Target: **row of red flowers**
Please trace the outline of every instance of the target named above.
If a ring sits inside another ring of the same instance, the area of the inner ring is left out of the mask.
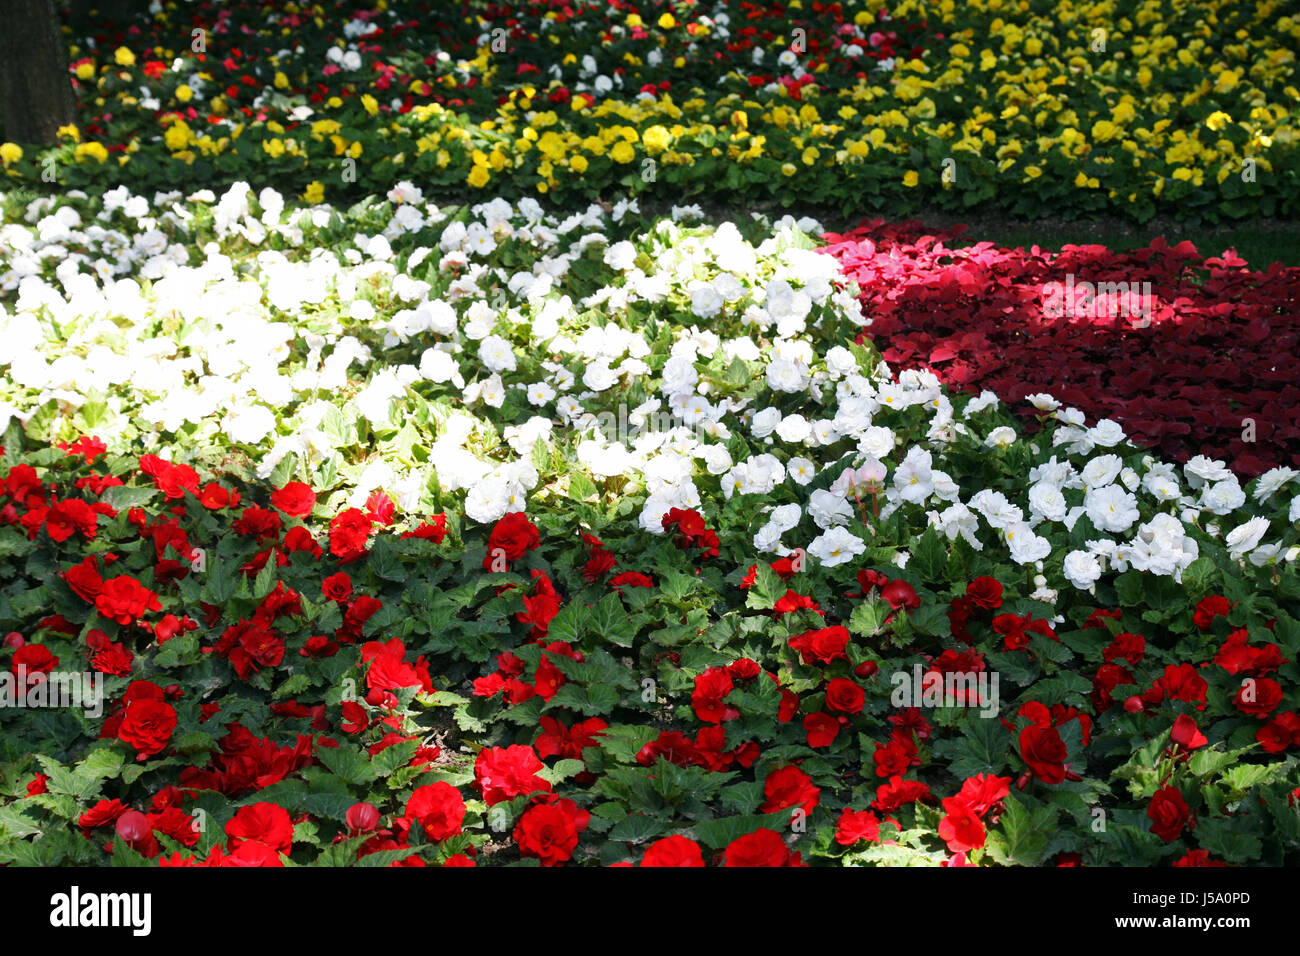
[[[515,514],[470,531],[452,514],[402,516],[386,493],[327,517],[310,487],[294,481],[268,490],[147,455],[125,468],[92,439],[33,454],[0,477],[0,541],[16,558],[6,576],[7,670],[33,695],[69,665],[105,676],[110,708],[99,718],[63,715],[58,730],[29,711],[0,710],[8,734],[28,750],[4,775],[23,782],[17,816],[47,838],[0,845],[7,860],[84,861],[130,853],[166,865],[269,865],[375,859],[397,865],[594,861],[610,865],[796,865],[903,853],[945,864],[1116,862],[1072,832],[1049,844],[1053,824],[1102,808],[1149,859],[1199,866],[1287,853],[1295,843],[1295,754],[1300,751],[1296,674],[1300,622],[1266,596],[1180,593],[1165,626],[1150,627],[1155,606],[1123,598],[1119,607],[1080,607],[1073,623],[1044,620],[1011,578],[979,573],[948,581],[878,566],[819,572],[789,558],[760,563],[698,510],[672,509],[659,542],[615,527],[587,532],[564,517]],[[1009,701],[981,720],[987,685],[966,683],[943,706],[895,695],[914,669],[924,689],[1001,672]],[[684,642],[664,623],[743,619],[748,639],[720,647],[702,625]],[[68,732],[81,735],[66,766],[48,756]]]

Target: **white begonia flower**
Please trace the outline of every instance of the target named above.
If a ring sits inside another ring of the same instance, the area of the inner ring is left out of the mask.
[[[509,480],[499,476],[485,478],[475,483],[467,493],[464,506],[466,515],[476,522],[485,524],[499,521],[510,509],[511,488]]]
[[[858,360],[850,350],[844,346],[836,345],[826,352],[825,359],[828,371],[833,375],[840,376],[848,375],[858,371]]]
[[[1024,565],[1044,559],[1051,553],[1050,542],[1045,538],[1034,533],[1027,524],[1022,523],[1003,528],[1003,537],[1007,544],[1012,560],[1019,564]]]
[[[620,241],[607,248],[603,258],[605,264],[618,271],[626,271],[633,267],[637,254],[635,247],[630,241]]]
[[[1066,578],[1074,587],[1080,590],[1089,590],[1101,578],[1102,570],[1100,562],[1094,554],[1087,551],[1076,550],[1071,552],[1065,557],[1063,570]]]
[[[452,382],[460,376],[460,368],[450,353],[441,349],[431,348],[424,351],[421,357],[419,368],[421,375],[428,380],[438,383]]]
[[[407,386],[401,382],[394,369],[388,368],[378,374],[352,399],[360,413],[374,425],[382,427],[390,424],[391,404],[393,399],[405,393]]]
[[[726,303],[732,303],[743,297],[747,291],[745,286],[736,276],[729,272],[721,272],[713,281],[713,287]]]
[[[1202,486],[1199,504],[1203,508],[1217,515],[1227,515],[1239,508],[1246,502],[1246,496],[1234,474],[1228,477]]]
[[[897,440],[896,436],[892,429],[882,426],[870,426],[864,431],[859,438],[857,449],[859,453],[873,458],[882,460],[891,454],[894,450]]]
[[[223,431],[232,442],[248,445],[257,445],[276,429],[276,419],[274,413],[264,405],[256,404],[241,404],[230,410],[223,419],[221,426]]]
[[[983,545],[975,536],[978,526],[978,518],[966,505],[956,502],[941,512],[928,512],[929,523],[944,533],[949,540],[953,541],[960,535],[975,551],[983,551]]]
[[[509,341],[498,335],[493,334],[485,337],[481,340],[478,349],[478,355],[483,364],[492,372],[516,371],[517,363],[513,348]]]
[[[1142,481],[1142,487],[1158,500],[1163,501],[1176,500],[1181,493],[1177,480],[1167,473],[1154,471],[1149,471]]]
[[[1270,523],[1268,519],[1264,517],[1256,516],[1237,526],[1225,536],[1224,543],[1228,550],[1230,557],[1239,558],[1246,553],[1256,548],[1263,536],[1267,531]]]
[[[806,458],[796,456],[791,458],[787,463],[787,471],[792,481],[801,486],[806,486],[816,477],[817,469],[815,463]]]
[[[1085,496],[1084,507],[1089,518],[1096,528],[1114,533],[1125,531],[1138,520],[1139,516],[1136,497],[1119,485],[1112,484],[1101,487],[1089,489]]]
[[[752,541],[755,550],[761,553],[772,553],[782,549],[781,540],[782,530],[769,522],[762,526],[754,535]]]
[[[832,567],[852,561],[866,550],[866,544],[861,538],[842,527],[834,527],[814,539],[807,548],[808,553],[817,559],[825,567]]]
[[[732,456],[724,444],[709,444],[702,447],[701,456],[704,460],[708,473],[712,475],[723,475],[733,467]]]
[[[932,465],[932,457],[930,452],[918,446],[913,446],[894,474],[894,487],[904,501],[915,503],[924,502],[930,495],[933,489],[931,481]]]
[[[721,310],[724,304],[724,299],[711,284],[701,284],[692,291],[690,296],[691,312],[697,317],[703,319],[710,319],[716,316]]]
[[[826,531],[833,526],[847,523],[853,519],[853,507],[845,497],[820,489],[813,492],[806,509],[816,525]]]
[[[768,364],[766,371],[766,379],[768,386],[777,391],[790,394],[802,391],[807,387],[809,378],[806,370],[796,362],[784,359],[776,359]]]
[[[792,443],[803,442],[811,435],[811,427],[806,419],[801,415],[793,414],[783,418],[775,430],[777,435],[784,441]]]
[[[802,510],[799,505],[793,503],[775,507],[770,514],[769,522],[783,531],[788,531],[794,529],[802,518]]]
[[[609,444],[596,440],[588,440],[580,443],[577,448],[578,459],[594,475],[601,478],[609,478],[629,473],[636,466],[635,458],[623,445],[615,443]]]
[[[684,356],[675,356],[670,358],[665,362],[661,373],[662,379],[661,392],[666,396],[693,391],[699,380],[699,376],[692,358]]]
[[[1099,488],[1111,484],[1118,476],[1122,468],[1122,460],[1116,455],[1111,454],[1096,457],[1090,460],[1083,468],[1080,474],[1085,487],[1089,489]]]
[[[1289,467],[1278,466],[1260,475],[1253,490],[1252,495],[1257,502],[1264,502],[1294,478],[1300,477],[1300,471]]]
[[[1101,419],[1089,430],[1088,437],[1096,445],[1102,447],[1113,447],[1123,441],[1125,436],[1122,426],[1110,419]]]
[[[488,379],[469,387],[478,389],[473,397],[466,397],[467,403],[480,399],[490,407],[499,408],[503,405],[506,393],[500,374],[493,373]],[[465,390],[469,394],[469,389]]]
[[[1009,502],[1003,493],[984,488],[971,497],[968,504],[973,510],[983,515],[990,527],[998,529],[1023,522],[1024,518],[1022,510],[1017,506]]]
[[[585,368],[582,379],[584,385],[595,392],[605,391],[617,384],[619,375],[611,369],[607,362],[594,362]]]
[[[775,407],[767,407],[756,413],[751,422],[751,432],[755,438],[765,438],[772,434],[782,419],[781,413]]]
[[[1196,455],[1183,465],[1183,469],[1189,485],[1192,489],[1199,489],[1206,484],[1223,481],[1234,477],[1223,461],[1214,460],[1202,455]]]
[[[1248,553],[1249,562],[1256,567],[1262,567],[1269,564],[1274,564],[1286,558],[1279,559],[1279,555],[1282,549],[1282,543],[1261,544]]]
[[[1048,482],[1039,482],[1030,487],[1028,496],[1030,512],[1035,515],[1050,521],[1059,522],[1064,521],[1069,509],[1068,504],[1059,487]]]
[[[989,433],[984,443],[986,447],[1004,449],[1010,447],[1016,441],[1018,436],[1014,429],[1008,426],[999,426]]]
[[[1152,517],[1150,521],[1140,525],[1133,539],[1122,549],[1114,549],[1115,556],[1130,561],[1137,570],[1167,576],[1180,580],[1182,571],[1199,556],[1199,547],[1195,539],[1187,536],[1181,522],[1172,515],[1161,513]],[[1117,570],[1126,570],[1117,563]]]
[[[1000,400],[996,394],[989,390],[985,389],[978,396],[967,403],[963,412],[963,417],[969,417],[990,408],[995,408],[1000,404]]]
[[[525,393],[528,401],[532,406],[542,406],[554,399],[557,393],[547,382],[537,382],[528,386]]]

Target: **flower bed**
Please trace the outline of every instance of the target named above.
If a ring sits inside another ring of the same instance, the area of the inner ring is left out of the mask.
[[[897,367],[930,369],[949,385],[967,391],[992,390],[1029,420],[1039,413],[1027,398],[1043,391],[1096,417],[1118,421],[1135,441],[1179,462],[1200,454],[1225,458],[1236,471],[1253,476],[1279,465],[1300,466],[1300,391],[1294,371],[1300,361],[1300,267],[1252,271],[1236,256],[1202,259],[1190,241],[1172,247],[1158,239],[1150,247],[1122,255],[1100,246],[1067,246],[1059,253],[1001,249],[988,242],[954,250],[949,246],[959,231],[928,231],[914,222],[890,225],[875,219],[844,235],[828,235],[826,250],[861,287],[863,311],[874,320],[865,333]]]
[[[856,289],[793,221],[693,227],[691,210],[645,228],[630,205],[565,214],[528,202],[441,209],[406,182],[350,210],[300,209],[269,190],[232,189],[223,196],[66,196],[7,207],[3,346],[6,416],[0,498],[0,659],[30,708],[0,707],[0,862],[80,863],[449,865],[1218,864],[1294,862],[1300,831],[1296,802],[1300,475],[1282,467],[1242,484],[1222,463],[1198,456],[1177,469],[1126,442],[1123,429],[1040,397],[1042,429],[1030,437],[992,394],[955,394],[927,372],[894,371],[851,338],[863,324]],[[39,706],[77,675],[103,680],[103,708]]]
[[[1111,215],[1146,220],[1156,213],[1211,220],[1295,214],[1298,170],[1296,42],[1300,21],[1270,5],[1256,7],[1220,0],[1187,6],[1147,0],[1106,7],[1037,0],[1017,6],[997,3],[769,4],[738,0],[696,5],[666,2],[533,4],[525,11],[475,0],[458,17],[416,7],[359,9],[347,20],[325,5],[210,4],[162,9],[138,23],[100,26],[92,37],[75,39],[72,59],[81,118],[53,151],[4,143],[0,155],[6,175],[42,190],[53,172],[63,186],[166,188],[179,181],[223,187],[257,168],[265,183],[314,201],[376,194],[403,177],[449,192],[468,188],[513,198],[546,194],[578,206],[595,197],[640,194],[809,203],[897,216],[925,206],[962,211],[985,205],[1019,217]]]

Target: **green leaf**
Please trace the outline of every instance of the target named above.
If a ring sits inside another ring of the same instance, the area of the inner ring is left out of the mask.
[[[991,857],[997,862],[1004,865],[1034,866],[1040,863],[1050,835],[1055,831],[1058,810],[1051,806],[1039,806],[1032,810],[1012,794],[1004,798],[1004,811],[996,829],[990,832],[987,847]]]
[[[942,582],[948,559],[948,550],[946,539],[932,527],[928,527],[912,547],[908,570],[916,570],[926,582]]]
[[[255,579],[253,590],[253,597],[259,601],[274,591],[280,574],[277,564],[274,560],[267,560]]]
[[[889,604],[874,598],[863,601],[856,606],[850,616],[847,626],[851,633],[860,637],[871,637],[878,634],[891,611]]]
[[[789,829],[791,815],[788,810],[774,814],[760,814],[731,816],[699,822],[693,827],[694,837],[697,841],[711,848],[724,848],[738,838],[763,828],[773,829],[783,834]]]
[[[570,473],[569,480],[568,497],[573,501],[582,503],[589,502],[597,498],[599,493],[595,484],[581,472],[575,470]]]
[[[609,839],[637,844],[658,836],[664,832],[666,828],[663,821],[640,814],[632,814],[622,818],[610,830],[608,834]]]
[[[1239,820],[1200,819],[1194,832],[1199,848],[1208,850],[1212,856],[1230,863],[1258,863],[1262,852],[1262,845],[1259,838],[1244,828],[1245,821]]]
[[[624,647],[631,647],[636,630],[618,596],[610,592],[589,611],[588,630],[606,643]]]
[[[365,784],[374,780],[378,774],[367,753],[345,746],[334,748],[319,748],[316,756],[317,760],[346,783],[357,784]]]
[[[999,720],[968,717],[964,722],[964,734],[959,738],[943,738],[936,741],[933,747],[934,756],[945,758],[951,773],[959,779],[968,778],[977,774],[997,774],[1006,768],[1007,754],[1010,746],[1009,733]]]

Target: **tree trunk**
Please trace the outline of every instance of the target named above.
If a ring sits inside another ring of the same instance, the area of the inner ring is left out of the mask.
[[[69,74],[67,48],[53,0],[0,0],[0,110],[4,121],[3,139],[22,144],[45,144],[57,141],[57,129],[75,121],[75,101]]]

